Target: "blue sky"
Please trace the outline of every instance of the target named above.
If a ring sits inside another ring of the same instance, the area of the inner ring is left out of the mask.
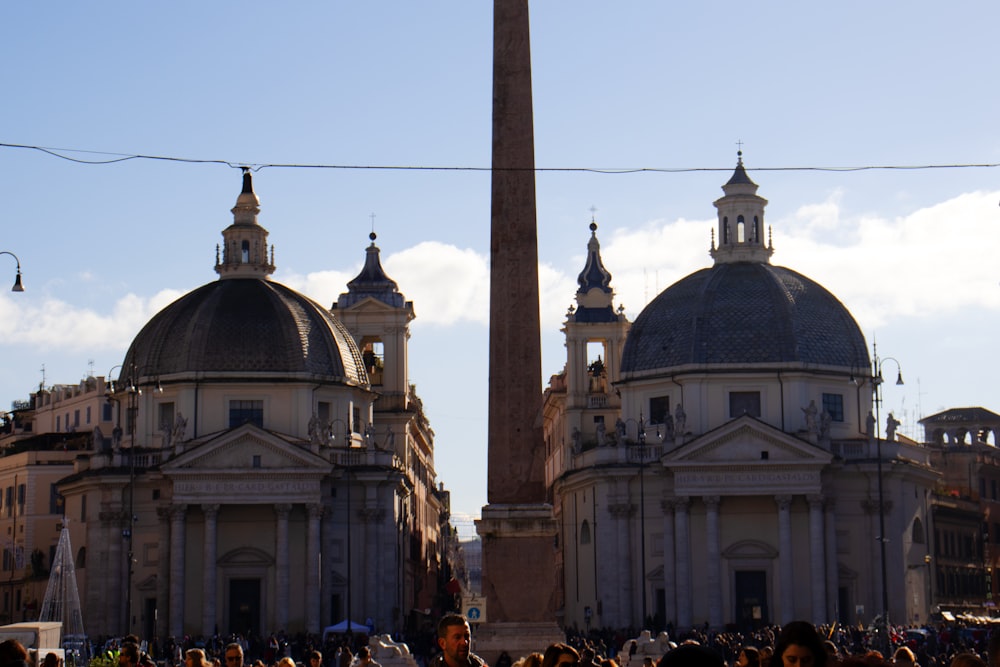
[[[1000,163],[998,56],[994,40],[1000,5],[991,2],[693,3],[549,1],[531,7],[537,166],[549,168],[703,168],[723,171],[630,173],[540,172],[537,177],[544,377],[559,371],[565,359],[559,324],[573,298],[594,208],[606,266],[631,319],[660,290],[707,264],[714,209],[741,139],[749,172],[769,201],[766,222],[773,227],[774,263],[794,268],[827,286],[851,309],[870,342],[901,363],[907,385],[887,387],[885,407],[902,416],[904,433],[915,433],[917,418],[947,407],[981,405],[1000,413],[994,340],[1000,320],[999,168],[835,172],[760,168]],[[4,3],[0,8],[0,143],[260,164],[489,167],[492,4],[473,0],[433,2]],[[176,297],[215,278],[214,254],[240,186],[239,171],[223,165],[141,160],[86,166],[27,149],[0,147],[0,248],[19,255],[27,293],[0,292],[0,408],[25,397],[41,381],[70,384],[119,364],[129,341],[149,317]],[[411,338],[411,372],[437,435],[436,466],[459,514],[475,514],[486,501],[487,316],[490,189],[488,171],[263,168],[254,175],[264,224],[276,249],[276,279],[330,305],[361,266],[373,216],[384,265],[417,310]],[[0,287],[13,278],[13,260],[0,256]],[[112,156],[62,152],[80,160]]]

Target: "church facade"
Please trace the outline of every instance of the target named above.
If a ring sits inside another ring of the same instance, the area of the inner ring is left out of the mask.
[[[185,295],[154,316],[133,341],[116,376],[95,379],[73,396],[89,395],[86,423],[73,427],[89,436],[58,484],[61,507],[69,521],[86,629],[93,636],[135,633],[150,639],[223,633],[322,632],[323,627],[348,619],[386,633],[403,631],[434,605],[443,573],[450,497],[435,479],[432,432],[407,371],[407,343],[414,310],[382,268],[373,233],[363,269],[330,309],[270,279],[275,267],[267,231],[258,223],[259,201],[247,172],[215,262],[220,278]],[[65,406],[41,389],[19,419],[45,430]]]
[[[564,322],[568,363],[546,389],[544,414],[548,488],[561,529],[558,553],[564,624],[568,627],[753,627],[799,619],[867,623],[883,611],[885,593],[891,623],[926,622],[929,611],[930,500],[937,476],[923,446],[874,426],[873,382],[879,382],[863,335],[847,309],[823,287],[799,273],[770,263],[773,247],[763,225],[766,203],[744,169],[742,157],[717,202],[718,224],[710,249],[715,265],[687,276],[661,292],[631,323],[615,304],[610,272],[602,262],[594,223],[576,298]]]

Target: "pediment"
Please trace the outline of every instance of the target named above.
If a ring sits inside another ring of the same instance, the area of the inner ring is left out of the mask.
[[[832,461],[833,455],[824,449],[783,432],[757,419],[743,415],[665,454],[662,461],[669,466],[724,464],[728,465],[744,463],[749,464],[769,463],[774,465],[811,463],[824,465]]]
[[[660,462],[673,476],[674,490],[677,495],[704,495],[821,494],[823,471],[834,458],[830,452],[779,430],[757,419],[743,415],[665,454]]]
[[[297,470],[308,470],[327,471],[331,468],[329,462],[305,448],[250,424],[244,424],[209,439],[163,464],[160,469],[167,477],[188,472],[216,471],[225,474],[243,470],[291,472]]]

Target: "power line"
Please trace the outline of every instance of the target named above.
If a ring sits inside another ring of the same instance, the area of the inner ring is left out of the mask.
[[[297,169],[364,170],[492,172],[493,167],[410,165],[360,165],[309,163],[249,163],[224,159],[204,159],[138,154],[130,154],[67,148],[60,148],[0,143],[0,148],[23,149],[41,152],[56,158],[87,165],[104,165],[133,160],[146,160],[196,164],[215,164],[235,168],[247,168],[254,172],[267,168]],[[902,171],[984,168],[1000,168],[1000,163],[952,163],[945,164],[841,166],[785,166],[748,168],[747,171],[851,172],[880,170],[885,171],[895,170]],[[569,167],[534,167],[534,171],[540,173],[548,172],[613,174],[722,172],[732,171],[732,165],[723,167],[645,167],[623,168]],[[66,153],[108,156],[104,159],[84,159],[70,156]],[[507,168],[508,171],[519,171],[519,168]]]

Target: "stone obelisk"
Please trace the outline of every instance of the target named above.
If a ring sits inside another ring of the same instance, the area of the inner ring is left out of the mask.
[[[546,501],[542,423],[541,356],[533,130],[528,0],[494,0],[493,110],[488,452],[488,502],[476,527],[483,540],[483,591],[486,597],[487,622],[475,630],[475,650],[489,660],[505,649],[513,656],[544,650],[548,643],[564,639],[555,621],[557,590],[555,559],[556,526],[551,507]]]

